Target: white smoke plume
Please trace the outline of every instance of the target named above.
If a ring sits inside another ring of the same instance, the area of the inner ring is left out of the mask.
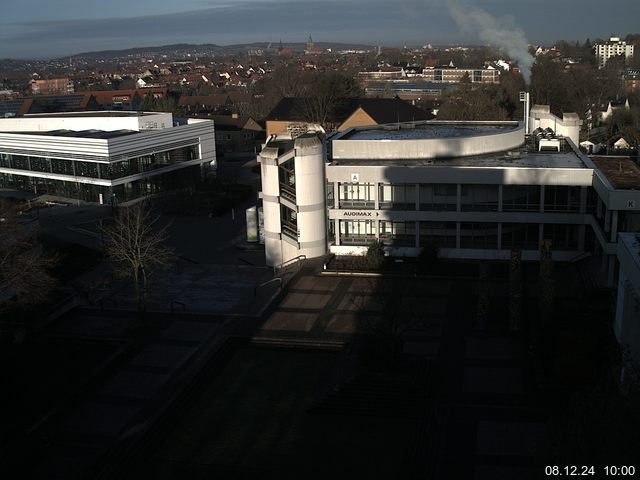
[[[512,59],[517,61],[526,84],[530,82],[531,69],[534,60],[528,50],[528,42],[522,29],[510,17],[498,18],[491,15],[483,9],[448,1],[447,6],[451,15],[460,29],[466,32],[477,34],[482,41],[505,50]]]

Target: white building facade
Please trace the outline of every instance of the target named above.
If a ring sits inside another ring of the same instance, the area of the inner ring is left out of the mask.
[[[436,246],[442,258],[507,260],[513,247],[521,249],[524,260],[538,260],[541,243],[546,239],[552,239],[555,260],[564,261],[578,260],[589,254],[602,255],[603,268],[609,272],[609,283],[614,281],[617,232],[623,229],[640,229],[640,190],[617,190],[590,159],[579,151],[569,137],[557,137],[562,151],[539,151],[533,137],[525,137],[524,126],[517,122],[483,122],[477,123],[428,121],[407,124],[354,128],[333,137],[321,147],[320,140],[313,142],[313,154],[306,152],[308,138],[293,141],[271,138],[259,158],[262,164],[267,264],[276,265],[301,255],[321,256],[328,252],[339,254],[363,254],[373,240],[382,240],[392,256],[415,256],[427,245]],[[315,214],[312,222],[287,222],[291,217],[301,219],[311,211]],[[314,198],[300,204],[297,195],[308,190]],[[295,165],[295,170],[280,168],[288,162]],[[295,187],[296,198],[287,189],[292,182]],[[326,189],[326,197],[320,198],[321,189]]]
[[[595,44],[595,54],[597,58],[599,68],[603,68],[609,59],[617,56],[624,55],[625,59],[628,60],[632,58],[634,54],[634,44],[628,44],[620,39],[619,37],[610,37],[609,41]]]
[[[216,171],[215,135],[213,121],[189,119],[188,123],[177,124],[170,113],[132,112],[113,112],[92,112],[31,115],[0,120],[0,187],[87,201],[106,203],[127,201],[195,183],[203,173]]]

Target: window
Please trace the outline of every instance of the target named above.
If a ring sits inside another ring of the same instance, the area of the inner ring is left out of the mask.
[[[13,155],[11,159],[11,167],[15,169],[27,170],[29,169],[28,164],[28,160],[27,156]]]
[[[386,245],[395,246],[406,246],[415,247],[415,221],[404,222],[380,221],[380,238]]]
[[[356,208],[373,209],[375,205],[374,198],[374,184],[370,183],[341,183],[339,186],[339,204],[340,208]]]
[[[51,167],[48,158],[38,157],[30,157],[29,159],[30,167],[31,171],[44,172],[51,172]]]
[[[586,212],[596,216],[597,210],[598,195],[596,191],[593,187],[587,187],[587,193]]]
[[[508,249],[517,248],[531,250],[537,250],[539,247],[539,228],[538,224],[518,224],[504,223],[502,226],[502,249]]]
[[[498,211],[498,185],[462,185],[461,190],[462,190],[461,207],[462,211]]]
[[[503,211],[540,211],[540,186],[534,185],[507,185],[503,187]]]
[[[544,224],[543,236],[545,240],[551,240],[553,250],[563,251],[570,250],[577,250],[578,246],[578,225],[556,224]]]
[[[426,222],[422,221],[419,226],[420,240],[420,246],[423,247],[430,245],[441,248],[456,248],[456,239],[457,229],[456,222]]]
[[[297,217],[297,212],[281,204],[281,223],[282,233],[287,235],[292,238],[297,240],[298,236]]]
[[[497,223],[465,223],[467,222],[461,224],[461,230],[460,234],[461,248],[488,249],[497,249]]]
[[[280,191],[281,196],[288,199],[294,203],[296,200],[295,173],[295,164],[293,158],[281,164],[278,168]]]
[[[98,171],[98,163],[79,161],[75,161],[75,175],[78,176],[95,178],[99,178]]]
[[[341,244],[362,245],[369,245],[376,237],[376,228],[375,221],[369,220],[339,220],[340,234],[340,240]]]
[[[68,160],[58,159],[51,159],[51,169],[52,173],[60,174],[65,175],[73,175],[73,165],[72,161]]]
[[[544,208],[545,212],[578,212],[580,207],[580,187],[560,186],[546,186],[545,191]]]
[[[335,204],[335,200],[334,183],[332,182],[327,182],[326,186],[327,208],[333,208]]]
[[[457,208],[457,184],[421,184],[419,192],[420,206],[420,210],[435,211],[455,211]]]
[[[379,203],[380,209],[413,210],[415,210],[415,198],[416,186],[413,184],[399,184],[395,185],[389,184],[379,184]]]

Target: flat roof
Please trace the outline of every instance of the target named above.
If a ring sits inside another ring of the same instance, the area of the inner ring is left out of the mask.
[[[29,114],[12,118],[22,118],[53,117],[57,118],[72,117],[136,117],[160,115],[166,112],[153,112],[131,111],[121,111],[118,110],[114,111],[98,111],[76,112],[45,113]]]
[[[438,167],[446,166],[461,167],[473,167],[498,168],[502,167],[519,168],[568,168],[581,169],[588,168],[582,161],[579,156],[572,151],[557,152],[549,151],[538,152],[519,150],[520,156],[511,156],[504,152],[482,155],[451,158],[429,159],[378,159],[374,160],[358,159],[332,160],[331,165],[338,166],[342,165],[399,166],[415,166]]]
[[[55,136],[59,136],[77,138],[110,139],[125,136],[137,133],[141,133],[139,131],[122,129],[113,131],[95,130],[93,129],[80,131],[66,130],[58,129],[60,130],[44,131],[36,131],[30,132],[26,131],[14,132],[0,132],[1,133],[7,133],[23,135],[34,135]]]
[[[472,123],[462,125],[456,122],[448,123],[429,123],[421,122],[414,125],[405,123],[398,125],[389,124],[382,127],[364,128],[358,128],[350,131],[334,140],[404,140],[437,139],[470,137],[497,133],[501,133],[519,128],[518,122],[505,122],[504,124],[490,123]]]
[[[640,168],[631,157],[623,156],[591,156],[590,158],[596,166],[606,177],[615,189],[632,189],[636,190],[640,189]]]

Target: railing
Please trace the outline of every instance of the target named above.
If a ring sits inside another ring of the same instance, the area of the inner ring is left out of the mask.
[[[374,235],[348,235],[340,234],[340,244],[359,245],[368,245],[377,239]]]
[[[275,278],[270,280],[259,285],[254,288],[254,297],[257,297],[258,290],[261,288],[274,282],[279,282],[279,288],[282,289],[283,283],[283,282],[282,278],[278,277]]]
[[[375,202],[368,200],[349,200],[339,199],[339,208],[352,208],[371,209],[375,209]]]
[[[298,263],[297,264],[299,268],[301,260],[305,260],[306,259],[306,255],[299,255],[278,265],[273,267],[274,271],[274,274],[276,274],[278,270],[279,270],[285,267],[294,263]]]
[[[298,234],[297,225],[286,222],[283,221],[281,227],[282,225],[282,232],[297,241],[298,239]]]
[[[296,199],[296,195],[295,188],[292,188],[282,183],[280,183],[280,193],[282,197],[291,201],[295,203]]]

